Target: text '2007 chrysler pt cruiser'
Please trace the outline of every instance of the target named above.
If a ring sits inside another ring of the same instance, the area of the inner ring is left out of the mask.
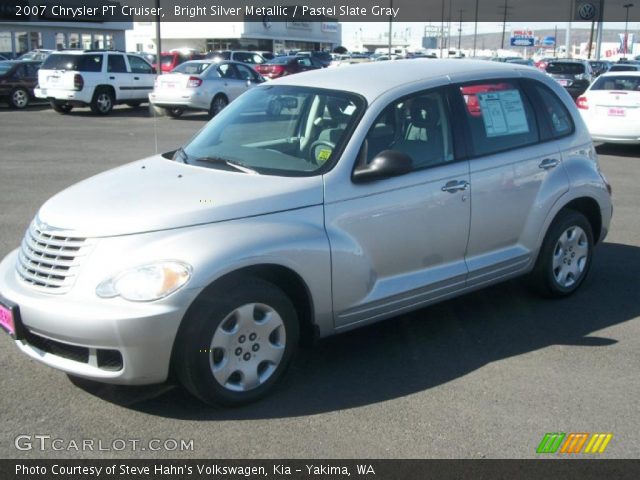
[[[591,139],[569,95],[556,82],[531,68],[477,61],[418,60],[389,63],[382,62],[305,73],[260,85],[239,97],[182,148],[110,170],[68,188],[45,202],[28,228],[20,248],[10,253],[0,264],[0,321],[25,355],[72,375],[114,384],[152,384],[175,378],[200,399],[211,404],[237,405],[258,399],[273,389],[286,370],[301,339],[324,337],[387,318],[526,273],[541,292],[558,297],[572,294],[586,278],[595,245],[606,236],[612,215],[611,190],[600,170]]]

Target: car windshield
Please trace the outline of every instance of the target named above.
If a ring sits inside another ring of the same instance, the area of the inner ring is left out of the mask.
[[[44,70],[68,70],[92,72],[98,72],[101,70],[102,60],[102,54],[86,54],[82,55],[70,54],[51,54],[44,62],[41,68]]]
[[[3,75],[7,73],[12,68],[13,64],[13,63],[5,61],[0,61],[0,75]]]
[[[547,65],[546,70],[547,73],[556,74],[568,74],[572,75],[585,73],[585,66],[580,63],[558,62],[552,62]]]
[[[628,91],[636,91],[640,92],[640,76],[623,75],[619,76],[600,76],[592,86],[590,90],[605,90]]]
[[[171,73],[181,73],[193,75],[201,74],[205,70],[211,65],[211,63],[205,62],[186,62],[179,65],[173,69]]]
[[[345,92],[304,87],[278,86],[271,85],[250,90],[242,95],[219,114],[186,145],[175,158],[190,164],[211,168],[227,168],[230,163],[262,174],[289,176],[307,176],[317,174],[336,159],[365,107],[365,100],[357,95]]]

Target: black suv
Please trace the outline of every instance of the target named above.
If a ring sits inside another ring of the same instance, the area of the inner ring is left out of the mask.
[[[568,91],[571,96],[575,99],[584,93],[592,81],[594,77],[592,69],[588,61],[582,60],[555,60],[549,62],[545,69],[546,73],[553,78]]]

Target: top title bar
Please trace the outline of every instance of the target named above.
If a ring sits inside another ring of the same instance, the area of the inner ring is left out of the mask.
[[[574,21],[593,22],[601,17],[605,21],[625,21],[627,10],[624,6],[627,0],[500,0],[309,0],[302,2],[298,0],[286,0],[279,2],[272,0],[207,0],[126,0],[120,1],[100,0],[3,0],[0,10],[0,21],[153,21],[170,22],[174,21],[215,22],[245,21],[260,22],[322,22],[328,20],[346,22],[387,22],[391,20],[406,22],[425,22],[435,24],[465,22],[542,21],[553,22]],[[638,14],[632,9],[629,21],[637,20]]]

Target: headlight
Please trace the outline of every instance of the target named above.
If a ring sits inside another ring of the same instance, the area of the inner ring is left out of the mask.
[[[118,296],[131,301],[143,302],[157,300],[165,297],[176,291],[186,284],[191,275],[192,269],[188,264],[172,261],[163,261],[136,267],[123,271],[101,282],[96,289],[96,294],[103,298],[112,298]]]

